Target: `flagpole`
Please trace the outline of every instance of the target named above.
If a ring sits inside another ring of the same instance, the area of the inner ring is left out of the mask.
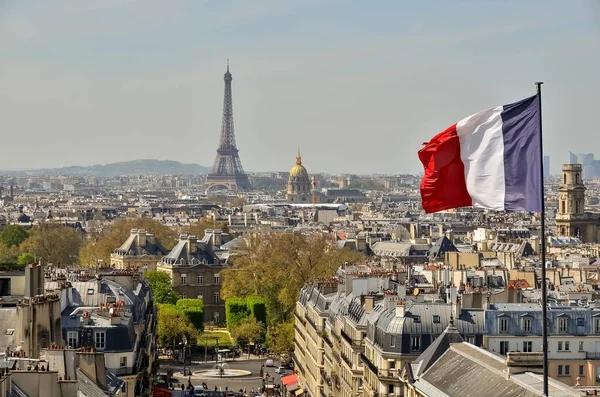
[[[540,170],[541,182],[540,186],[541,192],[541,212],[540,216],[541,228],[541,272],[542,284],[541,288],[542,302],[542,340],[543,362],[543,395],[549,397],[548,378],[548,332],[547,309],[547,295],[546,272],[546,250],[545,227],[545,201],[544,178],[543,144],[542,121],[542,96],[541,87],[544,82],[536,82],[538,101],[539,127],[540,131],[539,135],[540,155]]]

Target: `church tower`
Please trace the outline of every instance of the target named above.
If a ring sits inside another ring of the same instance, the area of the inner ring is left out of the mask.
[[[582,179],[582,166],[579,164],[563,164],[561,178],[558,191],[558,208],[556,216],[557,236],[576,237],[586,242],[595,240],[595,231],[590,229],[595,228],[595,222],[590,222],[585,211],[585,186]]]
[[[298,152],[295,165],[290,170],[287,188],[287,197],[289,202],[298,203],[307,203],[311,202],[311,182],[306,169],[302,164],[301,156],[299,150]]]

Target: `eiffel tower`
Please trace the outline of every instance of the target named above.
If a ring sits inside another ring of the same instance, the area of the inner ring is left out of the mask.
[[[207,177],[205,184],[205,189],[248,190],[251,188],[248,177],[244,172],[238,152],[236,144],[233,119],[232,96],[231,84],[232,80],[232,75],[229,70],[229,63],[227,63],[227,70],[224,76],[225,86],[222,124],[221,128],[220,141],[212,171]]]

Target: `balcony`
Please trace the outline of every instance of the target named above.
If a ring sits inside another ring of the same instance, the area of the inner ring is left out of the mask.
[[[352,368],[352,362],[349,357],[342,353],[341,356],[342,360],[347,364],[349,368]]]
[[[398,380],[398,373],[396,368],[391,368],[389,369],[380,369],[379,372],[378,376],[381,378],[396,380]]]
[[[586,359],[589,360],[600,360],[600,352],[586,352]]]
[[[118,376],[129,375],[133,374],[133,367],[121,367],[119,368],[108,368],[108,370],[112,372],[116,375]]]
[[[342,337],[348,344],[352,345],[353,341],[351,337],[342,329],[340,332]]]
[[[377,375],[379,372],[378,368],[363,354],[365,353],[361,353],[360,355],[362,363],[363,362],[368,367],[371,372]]]

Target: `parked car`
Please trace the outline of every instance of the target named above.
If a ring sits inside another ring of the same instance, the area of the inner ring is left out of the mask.
[[[285,367],[281,366],[280,366],[276,368],[275,372],[280,375],[285,373],[286,369]]]
[[[265,366],[268,367],[273,367],[274,365],[274,363],[272,359],[267,359],[265,363]]]
[[[194,386],[194,397],[204,397],[206,396],[205,391],[203,387],[204,386],[197,385],[199,386]]]

